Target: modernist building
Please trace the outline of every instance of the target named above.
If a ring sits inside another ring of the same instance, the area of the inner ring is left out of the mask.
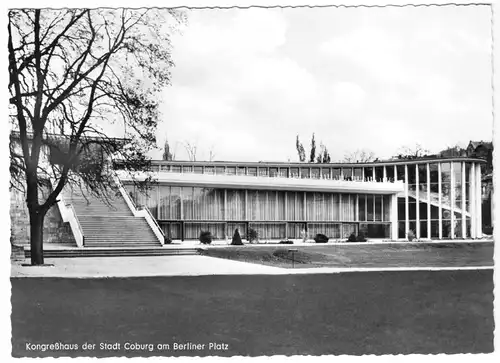
[[[481,215],[481,166],[485,163],[481,159],[457,157],[453,158],[425,158],[353,164],[343,163],[321,164],[252,162],[205,162],[153,161],[153,170],[158,183],[146,193],[138,192],[126,174],[119,174],[122,182],[136,205],[146,205],[167,237],[184,240],[197,239],[201,230],[209,230],[217,238],[230,237],[236,227],[244,237],[249,228],[257,230],[261,239],[299,239],[303,230],[311,237],[320,232],[336,240],[359,232],[370,238],[403,239],[411,229],[419,239],[482,238]]]

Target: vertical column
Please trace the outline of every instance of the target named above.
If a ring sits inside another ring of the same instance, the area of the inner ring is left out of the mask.
[[[343,194],[339,193],[339,220],[343,222],[344,221],[343,217]]]
[[[343,177],[343,168],[342,167],[338,168],[340,169],[340,177],[339,175],[340,180],[341,180],[345,179]]]
[[[385,164],[383,167],[383,181],[385,182],[387,178],[387,172]]]
[[[452,161],[450,164],[450,181],[451,185],[450,192],[450,203],[451,225],[450,232],[451,236],[451,240],[455,238],[455,217],[454,213],[455,209],[455,181],[454,168],[454,164]]]
[[[430,172],[430,165],[428,162],[426,165],[426,169],[427,189],[427,238],[431,240],[431,201]]]
[[[160,218],[161,205],[160,204],[161,199],[160,194],[160,184],[158,183],[156,187],[157,191],[157,195],[156,212],[156,219],[159,220]],[[159,167],[160,169],[160,166]]]
[[[279,219],[279,207],[278,203],[279,195],[280,191],[277,190],[276,192],[275,205],[275,220],[278,221]]]
[[[317,218],[317,213],[316,196],[316,192],[311,192],[312,196],[313,203],[312,210],[313,211],[312,216],[310,214],[309,218],[312,220],[316,220]]]
[[[248,215],[249,215],[248,212],[249,208],[248,201],[248,191],[249,190],[245,189],[245,201],[244,214],[244,218],[247,222],[249,220]]]
[[[415,202],[416,210],[416,231],[415,231],[417,239],[421,238],[420,227],[420,187],[419,182],[420,184],[419,175],[419,169],[418,164],[415,164],[415,196],[416,204]]]
[[[294,195],[294,202],[295,206],[294,211],[294,220],[299,220],[298,215],[298,206],[297,197],[297,193],[295,190]]]
[[[406,217],[405,218],[405,236],[409,231],[409,204],[408,185],[408,166],[409,165],[405,164],[405,212]]]
[[[348,204],[347,203],[349,210],[349,217],[351,214],[351,194],[348,194],[348,198],[347,202]]]
[[[476,213],[476,186],[475,167],[475,163],[471,163],[470,177],[469,180],[470,189],[469,198],[471,227],[471,238],[477,238],[477,234]]]
[[[359,194],[356,194],[356,200],[355,204],[356,202],[355,209],[355,221],[358,221],[359,223]]]
[[[441,167],[441,163],[438,163],[438,214],[439,212],[438,219],[438,227],[439,239],[442,239],[442,182]]]
[[[284,214],[285,226],[285,239],[288,239],[288,234],[289,236],[288,229],[288,215],[287,217],[288,209],[288,193],[286,190],[284,193],[284,206],[285,204],[284,210],[285,216]]]
[[[394,181],[398,180],[397,179],[397,167],[398,166],[394,165]]]
[[[461,162],[461,168],[462,166],[461,173],[461,213],[462,221],[461,225],[462,233],[461,237],[465,239],[466,237],[466,221],[467,217],[466,214],[466,179],[465,162]]]
[[[367,201],[368,197],[367,199],[368,195],[366,193],[365,195],[365,215],[364,213],[365,217],[365,221],[368,221],[368,206]]]
[[[365,181],[365,168],[363,167],[361,168],[362,172],[362,181]]]
[[[271,218],[270,213],[269,196],[269,191],[265,191],[265,199],[264,214],[263,219],[268,220]]]
[[[398,219],[397,212],[397,194],[394,194],[390,195],[391,200],[390,209],[391,234],[391,239],[395,241],[398,237],[398,222],[397,217]]]
[[[303,198],[303,217],[304,221],[307,221],[307,210],[306,203],[307,201],[306,196],[307,192],[304,191]]]
[[[381,197],[381,221],[384,221],[384,199],[385,195],[382,194]]]
[[[477,215],[476,223],[476,233],[478,238],[482,238],[482,194],[481,171],[481,164],[477,162],[476,169],[476,217]]]
[[[223,204],[224,202],[223,211],[223,217],[224,221],[227,221],[227,189],[224,189],[224,199]]]
[[[183,199],[183,187],[180,187],[180,194],[179,192],[180,200],[180,219],[183,220],[184,220],[184,211],[183,204],[184,206]]]
[[[372,196],[373,205],[372,203],[373,211],[373,221],[377,220],[376,219],[376,207],[375,209],[376,203],[376,196],[374,193]]]

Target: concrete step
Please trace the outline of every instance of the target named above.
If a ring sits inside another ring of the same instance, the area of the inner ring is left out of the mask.
[[[197,248],[181,248],[177,249],[171,248],[152,247],[150,248],[133,249],[121,248],[86,248],[78,249],[56,250],[48,250],[44,251],[44,258],[92,257],[101,257],[150,256],[166,256],[189,255],[195,255],[199,253]],[[30,259],[31,255],[30,250],[25,250],[25,257]]]

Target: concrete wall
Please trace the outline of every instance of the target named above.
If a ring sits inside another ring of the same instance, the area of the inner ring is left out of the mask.
[[[12,189],[10,192],[10,207],[11,229],[11,239],[14,244],[29,244],[29,235],[30,231],[29,222],[29,215],[24,194],[16,190]],[[44,243],[60,243],[76,245],[75,239],[68,223],[63,223],[62,219],[57,206],[53,206],[47,213],[44,222]]]

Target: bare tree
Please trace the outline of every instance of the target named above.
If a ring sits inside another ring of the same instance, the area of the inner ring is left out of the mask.
[[[187,153],[190,161],[196,161],[197,153],[197,148],[198,150],[197,144],[186,141],[185,140],[184,146]]]
[[[417,143],[413,146],[403,146],[399,148],[397,152],[398,158],[409,158],[411,159],[425,156],[425,155],[429,154],[429,150],[425,149],[421,144]]]
[[[373,161],[375,158],[375,154],[371,151],[364,149],[359,149],[355,151],[350,153],[345,154],[344,159],[345,162],[356,163],[360,162],[362,162],[360,163]]]
[[[121,160],[120,167],[131,172],[147,167],[149,161],[145,153],[156,144],[155,136],[160,92],[170,81],[171,65],[169,32],[163,24],[174,25],[185,18],[181,12],[168,10],[84,9],[22,9],[8,11],[9,104],[10,120],[16,132],[12,134],[10,151],[11,176],[26,188],[26,198],[30,221],[31,264],[43,264],[43,221],[48,210],[57,203],[58,196],[71,178],[82,180],[92,194],[101,195],[111,186],[111,168],[96,157],[112,154]],[[113,123],[125,126],[123,139],[110,138],[104,126]],[[48,184],[48,180],[54,181],[50,192],[46,198],[40,194],[40,188]],[[46,150],[50,151],[49,163],[43,162]],[[56,131],[60,136],[49,135]]]
[[[212,145],[209,150],[209,162],[214,161],[216,155],[214,149],[215,151],[215,149],[214,145]]]

